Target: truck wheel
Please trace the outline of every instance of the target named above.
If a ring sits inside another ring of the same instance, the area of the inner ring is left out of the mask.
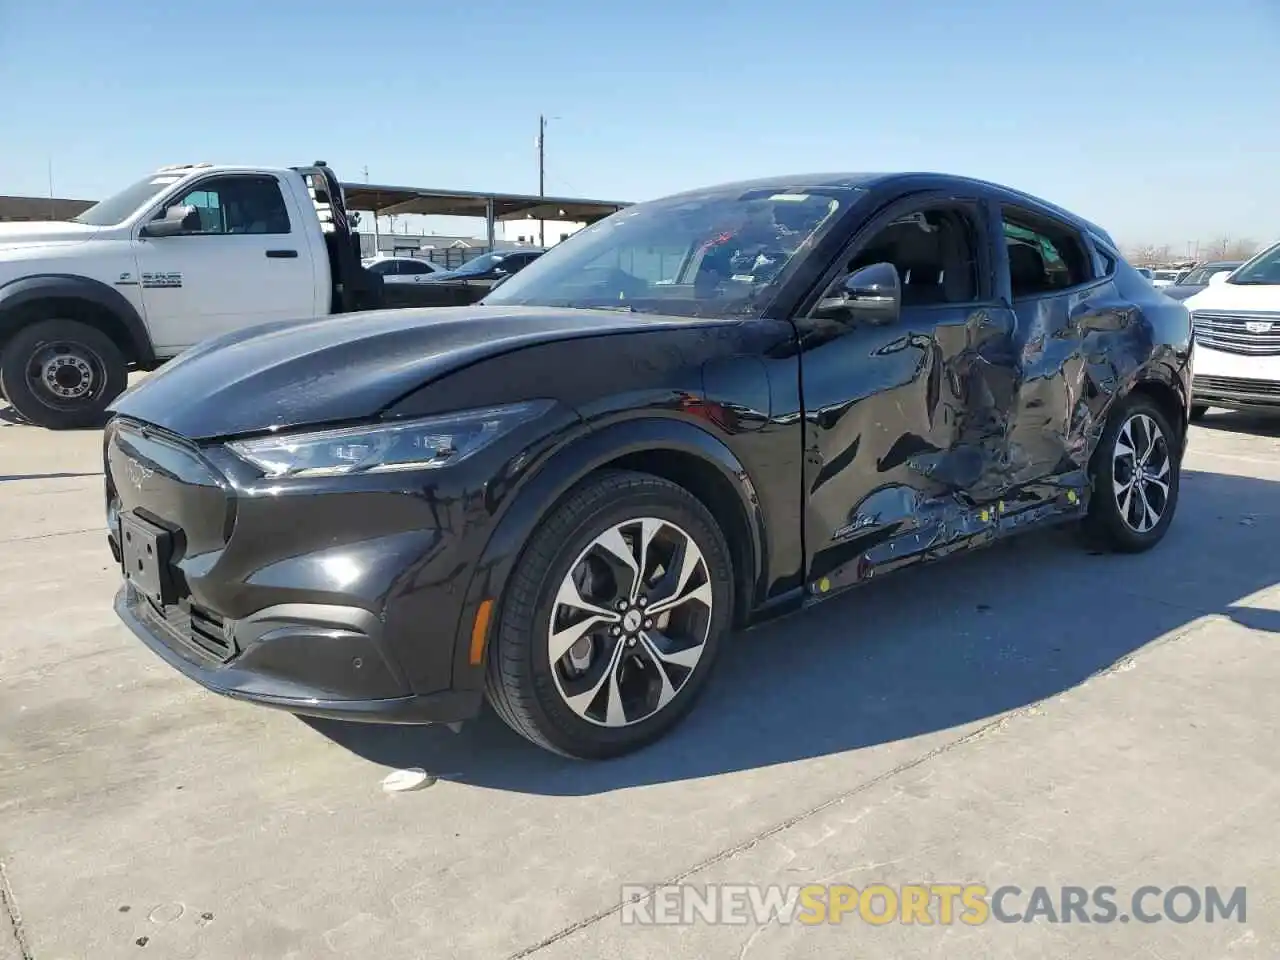
[[[1180,464],[1176,433],[1160,407],[1145,395],[1131,394],[1119,403],[1109,417],[1093,458],[1092,475],[1092,493],[1084,525],[1088,539],[1098,545],[1119,552],[1136,553],[1151,549],[1164,537],[1176,511],[1179,490]]]
[[[662,736],[690,711],[712,671],[721,637],[729,627],[734,594],[730,555],[723,534],[707,509],[685,489],[652,475],[617,470],[588,479],[543,521],[522,555],[508,583],[486,667],[486,691],[492,706],[511,728],[539,746],[573,758],[600,759],[628,753]]]
[[[108,406],[127,386],[127,367],[121,351],[105,333],[80,321],[53,319],[35,323],[21,329],[7,341],[0,356],[0,380],[14,409],[33,424],[53,429],[66,429],[102,426]]]
[[[1197,404],[1190,407],[1190,419],[1193,423],[1203,418],[1209,409],[1208,405]]]

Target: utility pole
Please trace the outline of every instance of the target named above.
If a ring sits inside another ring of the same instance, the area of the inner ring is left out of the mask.
[[[545,197],[545,142],[546,116],[539,114],[539,132],[537,140],[538,156],[539,190],[539,197]],[[545,249],[545,220],[539,220],[539,246]]]
[[[56,219],[55,212],[52,159],[49,157],[47,163],[48,185],[50,208],[50,213],[49,218],[51,221]]]

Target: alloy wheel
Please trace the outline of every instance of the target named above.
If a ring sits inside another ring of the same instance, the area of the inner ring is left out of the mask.
[[[1159,524],[1168,507],[1172,461],[1168,442],[1163,432],[1153,418],[1144,413],[1136,413],[1127,419],[1117,435],[1114,447],[1112,476],[1114,493],[1120,516],[1127,527],[1140,534],[1149,533]]]
[[[565,704],[580,718],[602,727],[626,727],[648,719],[668,706],[692,676],[704,652],[712,620],[713,593],[706,558],[689,534],[672,522],[649,516],[618,523],[596,536],[574,561],[559,588],[552,607],[548,635],[548,652],[556,687]]]

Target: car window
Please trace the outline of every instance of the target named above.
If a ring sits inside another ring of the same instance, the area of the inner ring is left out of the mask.
[[[381,276],[391,275],[397,273],[397,262],[393,260],[377,260],[366,265],[366,268],[371,272]]]
[[[427,274],[433,272],[429,265],[420,261],[414,260],[402,260],[399,264],[399,273],[412,275]]]
[[[198,234],[213,235],[264,234],[286,234],[290,232],[289,216],[278,183],[272,176],[224,176],[202,181],[178,199],[175,204],[193,206],[201,222]]]
[[[546,252],[530,251],[532,262],[488,296],[484,302],[517,305],[607,308],[693,317],[759,316],[798,261],[834,224],[854,189],[840,188],[782,191],[737,186],[683,195],[629,207],[578,232]]]
[[[972,213],[966,208],[949,205],[933,205],[898,217],[859,246],[845,268],[846,275],[864,267],[883,262],[891,263],[897,270],[901,284],[903,308],[973,302],[980,298],[978,254],[981,233],[977,228]]]
[[[1233,285],[1280,285],[1280,244],[1276,244],[1249,260],[1234,273],[1229,281]]]
[[[1003,221],[1003,231],[1008,257],[1012,294],[1015,299],[1052,293],[1079,285],[1093,278],[1082,240],[1074,231],[1046,219],[1005,209]]]

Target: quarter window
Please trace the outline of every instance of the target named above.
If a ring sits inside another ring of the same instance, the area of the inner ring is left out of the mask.
[[[1015,299],[1043,295],[1080,285],[1093,278],[1083,243],[1074,232],[1051,222],[1006,211],[1003,221],[1003,233],[1008,255],[1012,294]]]
[[[262,176],[227,176],[204,181],[181,197],[175,204],[194,206],[200,222],[200,230],[191,232],[205,235],[240,235],[289,234],[290,223],[286,207],[277,182],[274,178]]]

